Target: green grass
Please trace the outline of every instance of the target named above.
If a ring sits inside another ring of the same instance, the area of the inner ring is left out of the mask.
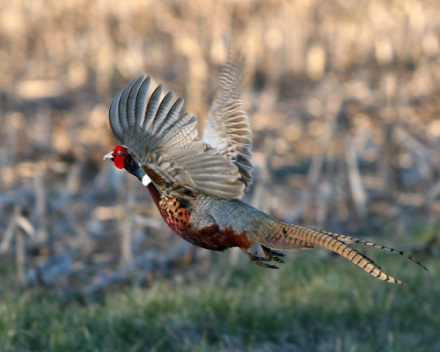
[[[374,258],[393,274],[407,283],[404,287],[385,283],[370,277],[344,259],[327,255],[324,251],[309,252],[288,255],[287,262],[279,271],[260,268],[241,261],[236,267],[228,264],[227,254],[218,268],[191,282],[173,285],[165,281],[159,281],[149,288],[127,288],[116,293],[107,293],[98,301],[82,304],[75,300],[57,301],[50,292],[27,291],[23,293],[3,292],[0,304],[0,351],[252,351],[440,351],[440,287],[438,279],[439,264],[433,260],[426,262],[433,273],[429,274],[418,267],[396,256],[374,252]]]

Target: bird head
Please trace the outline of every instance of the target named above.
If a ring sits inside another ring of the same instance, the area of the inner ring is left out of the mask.
[[[115,166],[120,169],[125,169],[140,180],[144,186],[148,186],[150,184],[151,180],[141,168],[135,159],[131,155],[127,147],[119,145],[116,145],[113,151],[105,155],[103,159],[105,160],[108,159],[112,160]]]
[[[122,169],[126,166],[126,159],[128,156],[131,160],[131,156],[126,147],[120,145],[116,145],[112,152],[109,153],[104,156],[103,160],[107,160],[108,159],[112,160],[114,164],[117,168]]]

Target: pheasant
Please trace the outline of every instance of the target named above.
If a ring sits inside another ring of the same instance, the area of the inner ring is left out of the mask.
[[[240,199],[252,183],[252,135],[249,118],[242,108],[240,87],[243,75],[244,61],[241,56],[228,59],[220,74],[220,87],[211,107],[203,138],[198,137],[195,116],[181,112],[184,100],[180,97],[173,102],[173,91],[167,92],[162,99],[162,85],[157,86],[149,97],[148,93],[152,80],[150,76],[143,76],[135,79],[114,98],[109,111],[109,118],[112,130],[121,143],[103,158],[112,160],[117,168],[126,170],[140,180],[147,188],[163,219],[176,234],[195,245],[210,250],[221,251],[238,246],[252,263],[268,268],[278,268],[273,262],[284,263],[282,250],[311,249],[318,246],[328,249],[348,259],[374,277],[387,282],[403,285],[403,282],[387,274],[369,258],[349,245],[356,244],[374,247],[404,256],[426,269],[423,265],[411,256],[397,250],[360,239],[283,222],[251,206]],[[257,245],[261,246],[261,254],[250,250]]]

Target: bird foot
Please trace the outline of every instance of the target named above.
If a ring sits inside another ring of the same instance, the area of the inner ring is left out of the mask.
[[[270,260],[269,258],[261,257],[254,254],[251,254],[247,257],[249,257],[250,262],[259,266],[266,268],[274,269],[278,269],[279,267],[275,265],[273,265],[266,263],[266,262]]]
[[[277,262],[280,263],[285,263],[285,261],[279,257],[284,257],[285,255],[285,254],[271,249],[267,247],[263,246],[261,246],[265,255],[267,256],[268,260],[272,260]]]
[[[278,257],[283,256],[285,256],[285,254],[275,251],[272,250],[267,247],[262,246],[263,251],[266,257],[258,256],[256,251],[252,253],[247,252],[246,250],[242,250],[246,255],[250,261],[252,263],[262,267],[273,269],[278,269],[279,267],[275,265],[270,264],[266,263],[270,261],[275,261],[279,263],[284,263],[284,261],[280,258]]]

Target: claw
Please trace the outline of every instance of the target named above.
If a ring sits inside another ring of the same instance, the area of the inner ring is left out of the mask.
[[[269,261],[272,260],[273,260],[279,263],[285,263],[285,261],[278,257],[284,257],[285,255],[286,254],[276,251],[264,246],[261,246],[265,255],[267,256]]]
[[[271,259],[281,264],[285,263],[285,262],[284,260],[279,258],[280,257],[275,257],[271,258]]]
[[[262,262],[271,261],[272,259],[268,257],[263,257],[256,255],[259,253],[255,252],[254,253],[250,255],[250,260],[253,261],[253,260]]]
[[[272,269],[279,269],[279,267],[278,266],[265,263],[261,263],[261,262],[259,263],[254,263],[257,265],[261,266],[265,268]]]
[[[279,267],[277,266],[266,263],[264,262],[268,260],[267,258],[252,256],[250,259],[251,263],[255,264],[262,267],[272,269],[279,269]]]

